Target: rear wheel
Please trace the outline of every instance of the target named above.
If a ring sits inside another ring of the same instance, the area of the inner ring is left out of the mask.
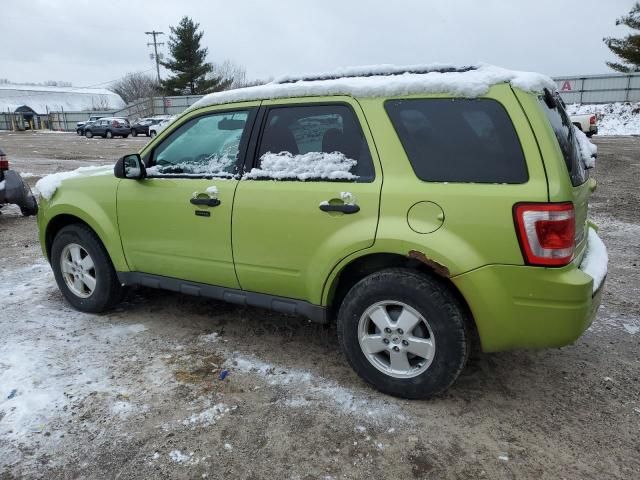
[[[53,241],[51,252],[51,264],[57,284],[67,301],[75,308],[83,312],[98,313],[107,310],[113,306],[121,299],[123,290],[118,280],[117,276],[107,252],[97,236],[90,228],[80,224],[66,226],[58,232]]]
[[[134,129],[132,129],[131,134],[133,137],[137,137],[138,134],[136,130]]]
[[[129,135],[128,134],[125,134],[121,136],[126,139],[126,137],[127,139]]]
[[[107,130],[105,134],[105,138],[109,139],[113,138],[113,135],[111,131],[109,130]]]
[[[340,343],[349,362],[361,378],[383,392],[391,395],[413,399],[428,398],[445,390],[455,381],[466,362],[469,350],[469,341],[464,310],[450,290],[438,280],[408,269],[387,269],[373,274],[358,282],[349,292],[342,303],[338,316],[338,334]]]
[[[150,137],[152,138],[156,136],[157,134],[155,130],[154,130],[150,132]]]

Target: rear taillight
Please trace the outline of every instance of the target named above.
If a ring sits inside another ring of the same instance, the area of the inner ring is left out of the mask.
[[[523,203],[515,205],[514,210],[515,223],[522,252],[527,264],[542,266],[565,266],[572,260],[575,249],[575,213],[573,203]]]
[[[0,152],[0,171],[5,171],[9,169],[9,162],[4,153],[1,149]]]
[[[591,115],[589,121],[590,125],[595,125],[596,123],[596,117],[595,115]]]

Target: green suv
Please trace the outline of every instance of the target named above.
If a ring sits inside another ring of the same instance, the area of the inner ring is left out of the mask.
[[[408,398],[427,398],[450,387],[464,366],[473,341],[487,352],[519,348],[559,347],[574,342],[590,324],[599,305],[607,264],[606,250],[587,218],[587,201],[596,184],[588,175],[593,147],[572,125],[548,77],[484,66],[459,69],[430,67],[353,69],[315,77],[285,78],[266,85],[208,95],[175,120],[137,154],[123,156],[112,169],[88,168],[40,180],[41,202],[38,217],[41,243],[63,295],[75,308],[89,313],[107,310],[121,299],[124,287],[137,284],[305,316],[317,322],[337,321],[338,339],[350,364],[363,379],[385,393]]]

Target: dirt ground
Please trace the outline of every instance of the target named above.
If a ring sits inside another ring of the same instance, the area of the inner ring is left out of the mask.
[[[639,137],[594,137],[599,147],[598,167],[592,172],[599,183],[590,210],[609,249],[610,265],[603,304],[592,327],[573,346],[545,351],[525,351],[474,355],[457,382],[445,395],[430,401],[405,401],[386,396],[367,387],[350,369],[339,350],[334,329],[274,313],[147,289],[134,290],[117,310],[105,316],[76,313],[63,301],[39,248],[35,219],[21,217],[15,208],[3,208],[0,225],[0,478],[241,478],[344,479],[375,478],[447,478],[640,479],[640,153]],[[140,147],[147,139],[86,140],[71,134],[0,134],[0,144],[17,170],[38,175],[85,165],[107,163]],[[220,371],[228,370],[228,376],[220,381]]]

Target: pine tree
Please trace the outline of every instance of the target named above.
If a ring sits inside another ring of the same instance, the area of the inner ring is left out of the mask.
[[[613,38],[609,37],[602,39],[613,53],[624,61],[624,63],[611,62],[607,62],[607,65],[614,70],[627,73],[634,72],[640,72],[640,2],[636,2],[629,14],[616,20],[616,25],[624,25],[639,33],[632,33],[623,38]]]
[[[177,27],[170,27],[171,33],[168,43],[170,53],[172,58],[165,62],[160,63],[175,74],[162,82],[164,88],[168,95],[183,94],[203,94],[226,89],[231,81],[226,80],[219,76],[213,75],[213,64],[206,62],[208,48],[199,46],[204,33],[203,31],[198,31],[199,25],[185,15]]]

